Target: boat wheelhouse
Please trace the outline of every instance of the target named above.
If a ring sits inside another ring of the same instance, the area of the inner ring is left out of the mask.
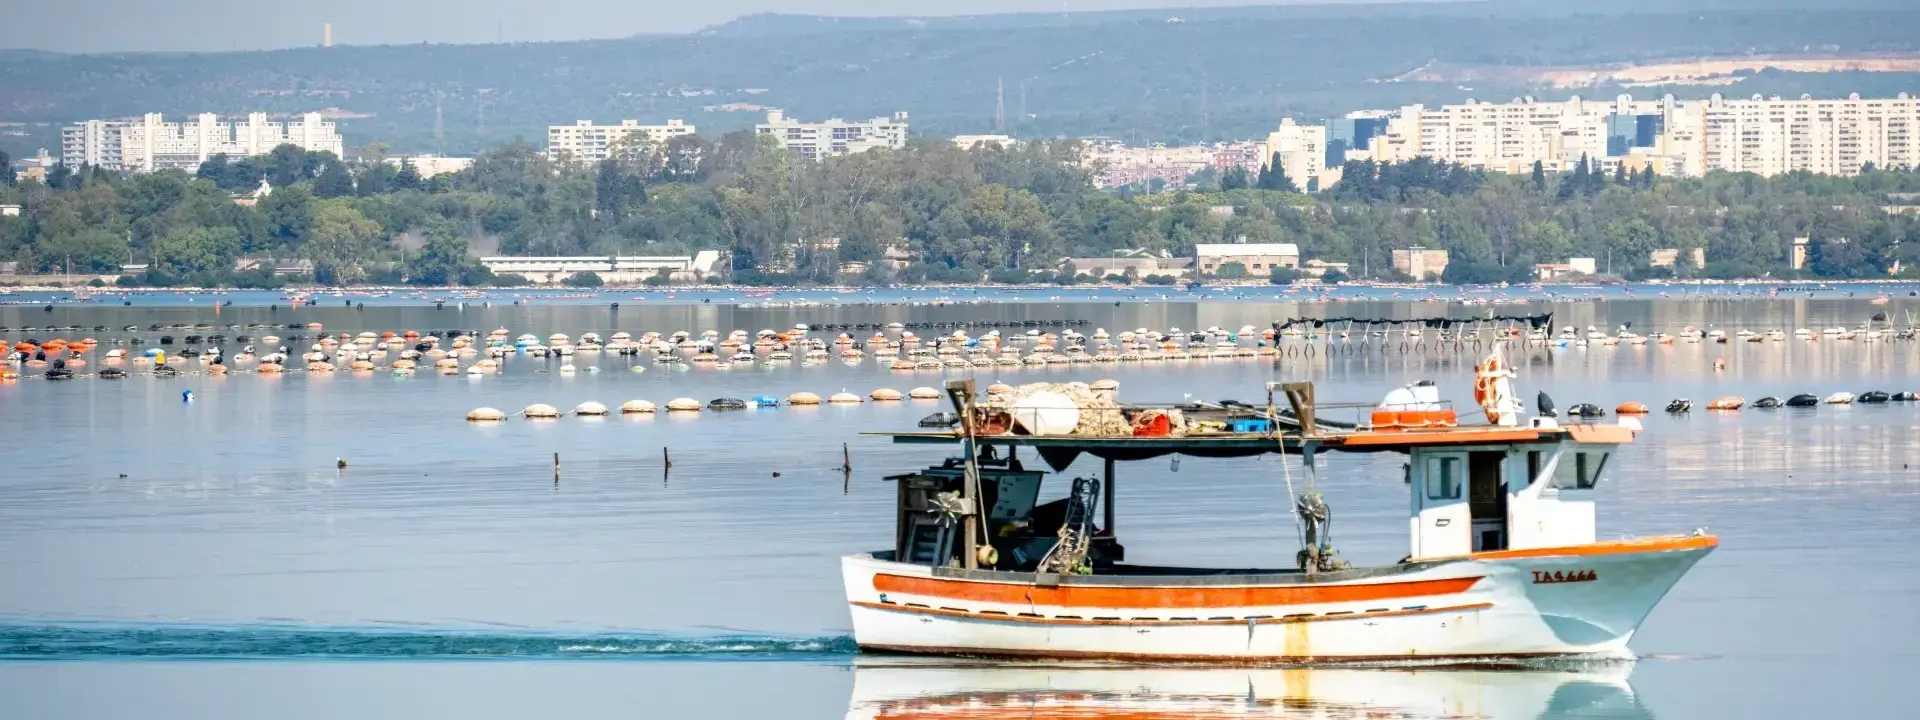
[[[1193,410],[1170,430],[1165,410],[1109,404],[1095,408],[1014,406],[979,405],[971,381],[951,381],[946,389],[961,418],[956,430],[880,433],[896,442],[949,447],[956,457],[920,471],[892,476],[898,499],[893,548],[843,557],[843,575],[857,644],[866,651],[995,657],[1248,663],[1341,663],[1418,660],[1477,662],[1559,656],[1631,658],[1626,644],[1653,607],[1718,541],[1705,533],[1597,541],[1594,490],[1608,475],[1616,448],[1633,440],[1636,425],[1559,424],[1547,416],[1520,421],[1507,372],[1484,364],[1476,393],[1495,424],[1466,427],[1449,422],[1408,427],[1397,407],[1315,405],[1311,383],[1269,384],[1266,408],[1241,405]],[[1172,455],[1231,458],[1291,454],[1281,465],[1304,545],[1290,563],[1266,570],[1129,565],[1116,528],[1117,466]],[[1410,491],[1408,557],[1391,565],[1355,568],[1334,555],[1325,531],[1329,512],[1316,487],[1322,461],[1342,454],[1386,452],[1406,456],[1401,478]],[[1040,487],[1083,455],[1101,459],[1102,476],[1071,478],[1065,498],[1041,504]],[[1396,418],[1381,427],[1316,419],[1318,412],[1345,408],[1364,418]],[[1417,388],[1398,397],[1420,397],[1419,418],[1435,415],[1430,393]],[[1275,390],[1285,394],[1286,408],[1275,407]]]

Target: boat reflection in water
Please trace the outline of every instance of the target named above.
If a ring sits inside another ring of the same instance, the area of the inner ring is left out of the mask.
[[[1416,668],[1219,668],[901,663],[857,663],[847,720],[1010,720],[1081,719],[1128,720],[1260,718],[1651,718],[1627,682],[1632,663],[1583,664],[1555,670],[1471,670]]]

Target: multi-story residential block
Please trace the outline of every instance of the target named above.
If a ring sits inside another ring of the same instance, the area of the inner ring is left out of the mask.
[[[63,163],[71,167],[87,165],[118,169],[123,165],[122,146],[124,122],[90,120],[63,128],[61,158]]]
[[[1325,166],[1328,130],[1325,126],[1296,124],[1292,118],[1283,118],[1279,128],[1268,135],[1261,167],[1269,167],[1277,156],[1286,175],[1300,191],[1312,189],[1318,185],[1321,171]]]
[[[549,126],[548,158],[557,161],[564,159],[574,162],[589,163],[605,160],[621,146],[632,147],[642,144],[664,144],[673,137],[694,134],[697,128],[679,119],[670,119],[663,125],[642,125],[636,120],[627,119],[616,125],[596,125],[590,120],[580,120],[571,125]]]
[[[1622,166],[1635,170],[1651,167],[1662,175],[1696,176],[1716,170],[1774,175],[1798,171],[1844,176],[1856,174],[1870,163],[1882,168],[1920,166],[1920,100],[1903,93],[1893,98],[1832,100],[1763,98],[1729,99],[1717,94],[1706,100],[1678,101],[1670,95],[1657,100],[1636,100],[1624,94],[1607,103],[1573,98],[1564,102],[1541,102],[1526,98],[1507,103],[1468,103],[1431,108],[1411,106],[1395,111],[1355,113],[1332,123],[1334,136],[1346,142],[1342,158],[1401,163],[1418,155],[1497,172],[1528,173],[1536,162],[1549,171],[1568,171],[1584,157],[1609,173]]]
[[[863,152],[873,149],[897,149],[905,147],[908,136],[908,114],[898,111],[890,118],[875,118],[862,122],[852,122],[837,118],[818,123],[809,123],[788,119],[779,111],[769,111],[766,122],[756,125],[756,133],[772,137],[784,148],[796,156],[817,160],[832,156]]]
[[[175,123],[166,122],[161,114],[153,113],[131,121],[90,120],[63,129],[62,162],[70,166],[95,165],[111,169],[144,172],[173,168],[193,171],[210,156],[222,154],[237,158],[267,154],[280,145],[290,144],[307,151],[328,151],[338,156],[344,153],[344,145],[333,124],[318,113],[306,113],[298,121],[270,122],[266,113],[251,113],[245,122],[221,122],[214,114],[199,114],[192,120]]]
[[[1707,169],[1774,175],[1798,171],[1842,176],[1858,174],[1869,163],[1879,168],[1920,166],[1920,100],[1903,93],[1894,98],[1862,99],[1856,94],[1844,100],[1815,100],[1805,96],[1797,100],[1766,99],[1728,100],[1716,94],[1703,105],[1703,163]]]

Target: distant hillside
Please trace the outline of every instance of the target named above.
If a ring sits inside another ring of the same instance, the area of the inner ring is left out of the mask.
[[[756,16],[697,34],[569,43],[309,48],[266,52],[66,56],[40,53],[0,53],[0,122],[59,122],[148,112],[296,112],[333,108],[362,117],[340,121],[350,144],[385,140],[398,150],[462,152],[520,137],[539,145],[547,125],[587,118],[601,120],[686,118],[707,134],[746,127],[760,118],[759,106],[780,107],[799,118],[869,117],[906,109],[920,135],[993,131],[996,78],[1003,80],[1007,129],[1020,136],[1107,135],[1137,142],[1249,137],[1264,133],[1284,113],[1312,121],[1354,109],[1556,93],[1512,82],[1386,82],[1433,63],[1467,66],[1565,66],[1658,58],[1813,52],[1832,54],[1920,51],[1920,9],[1659,11],[1637,9],[1640,0],[1550,5],[1541,0],[1492,2],[1203,9],[1073,15],[1009,15],[912,21]],[[1824,94],[1847,90],[1814,77],[1768,78],[1767,83]],[[44,128],[38,136],[0,136],[0,148],[18,155],[49,142]],[[1914,75],[1878,74],[1873,84],[1920,91]],[[445,143],[434,141],[436,109],[444,125]],[[1588,88],[1582,94],[1608,95],[1618,89]],[[1762,92],[1743,83],[1727,93]],[[1594,14],[1568,16],[1574,6]]]

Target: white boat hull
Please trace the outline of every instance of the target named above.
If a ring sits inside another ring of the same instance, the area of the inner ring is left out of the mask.
[[[1626,644],[1651,609],[1688,570],[1718,543],[1709,535],[1592,544],[1565,548],[1496,552],[1321,575],[1310,582],[1300,574],[1063,576],[1054,581],[1029,574],[940,570],[857,555],[842,559],[856,643],[868,651],[1003,657],[1145,661],[1260,663],[1335,663],[1585,656],[1631,658]]]

